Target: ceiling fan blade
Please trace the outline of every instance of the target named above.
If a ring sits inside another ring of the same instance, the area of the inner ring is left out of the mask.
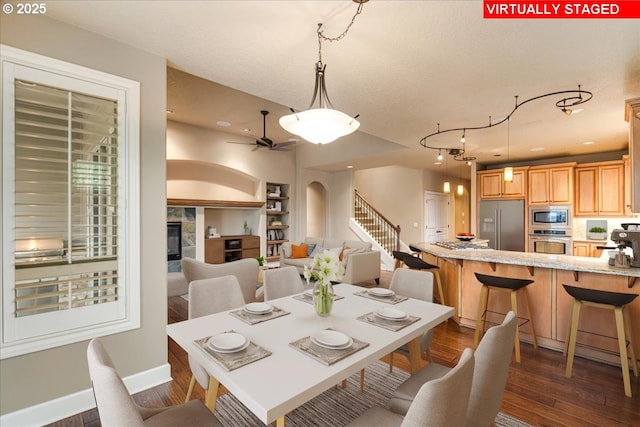
[[[228,143],[244,145],[256,145],[256,143],[245,142],[233,141],[225,141]]]
[[[297,143],[298,141],[296,140],[294,141],[283,141],[285,142],[274,143],[272,147],[275,148],[283,148]]]

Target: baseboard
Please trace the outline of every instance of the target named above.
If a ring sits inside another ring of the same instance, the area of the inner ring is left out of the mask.
[[[0,425],[4,427],[21,427],[46,425],[91,409],[95,407],[95,402],[92,389],[87,389],[82,391],[26,408],[0,416]],[[123,379],[130,393],[134,394],[167,382],[171,381],[170,364],[165,364],[155,368],[127,377]]]

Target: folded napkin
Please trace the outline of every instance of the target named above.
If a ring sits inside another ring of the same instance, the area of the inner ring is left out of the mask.
[[[397,294],[390,296],[378,296],[371,294],[366,290],[354,293],[354,295],[372,299],[373,300],[392,304],[396,304],[400,302],[404,301],[408,299],[408,297]]]
[[[271,352],[252,342],[249,343],[248,347],[243,350],[233,353],[223,353],[217,352],[210,348],[207,342],[210,337],[206,337],[195,341],[199,348],[200,348],[211,357],[227,371],[231,371],[266,357],[272,354]]]
[[[375,312],[370,312],[359,317],[356,319],[368,323],[390,330],[394,331],[398,331],[411,324],[421,319],[420,317],[409,315],[406,319],[398,320],[386,319],[382,317],[375,314]]]
[[[316,344],[311,341],[311,337],[307,336],[290,343],[289,345],[325,365],[329,366],[366,347],[370,344],[362,341],[352,337],[353,343],[349,348],[343,349],[329,349]]]
[[[229,314],[251,325],[255,324],[280,317],[291,313],[282,309],[281,309],[274,306],[272,311],[268,313],[262,314],[258,314],[247,312],[244,308],[233,311],[232,310]]]

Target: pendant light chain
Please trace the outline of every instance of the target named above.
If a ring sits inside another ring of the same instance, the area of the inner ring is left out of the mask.
[[[369,0],[360,1],[362,0],[353,0],[359,3],[357,10],[353,16],[350,22],[345,29],[339,36],[335,37],[326,37],[321,30],[323,23],[318,23],[317,33],[318,37],[318,54],[319,62],[322,63],[322,59],[321,52],[322,45],[321,44],[322,40],[328,41],[330,42],[339,41],[344,38],[347,34],[349,30],[354,23],[356,18],[362,11],[364,3]]]

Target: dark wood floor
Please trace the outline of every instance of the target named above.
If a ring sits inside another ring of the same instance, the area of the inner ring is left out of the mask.
[[[575,359],[572,379],[564,377],[565,363],[561,353],[541,348],[534,350],[531,345],[523,344],[521,348],[522,364],[512,362],[501,411],[537,426],[640,426],[640,380],[631,374],[633,398],[624,397],[620,368],[579,358]],[[166,406],[183,402],[190,378],[190,373],[185,352],[168,338],[168,360],[171,365],[172,382],[135,395],[136,402],[146,406]],[[473,341],[473,330],[459,327],[450,321],[437,327],[431,349],[435,362],[453,366],[464,348],[471,346]],[[99,426],[100,422],[95,409],[57,422],[50,426]],[[187,302],[179,297],[170,297],[167,322],[172,323],[187,319]],[[407,361],[402,357],[394,357],[395,363],[400,369],[408,369]],[[381,286],[388,286],[391,274],[386,272],[381,279]],[[205,400],[202,392],[197,386],[193,397]]]

